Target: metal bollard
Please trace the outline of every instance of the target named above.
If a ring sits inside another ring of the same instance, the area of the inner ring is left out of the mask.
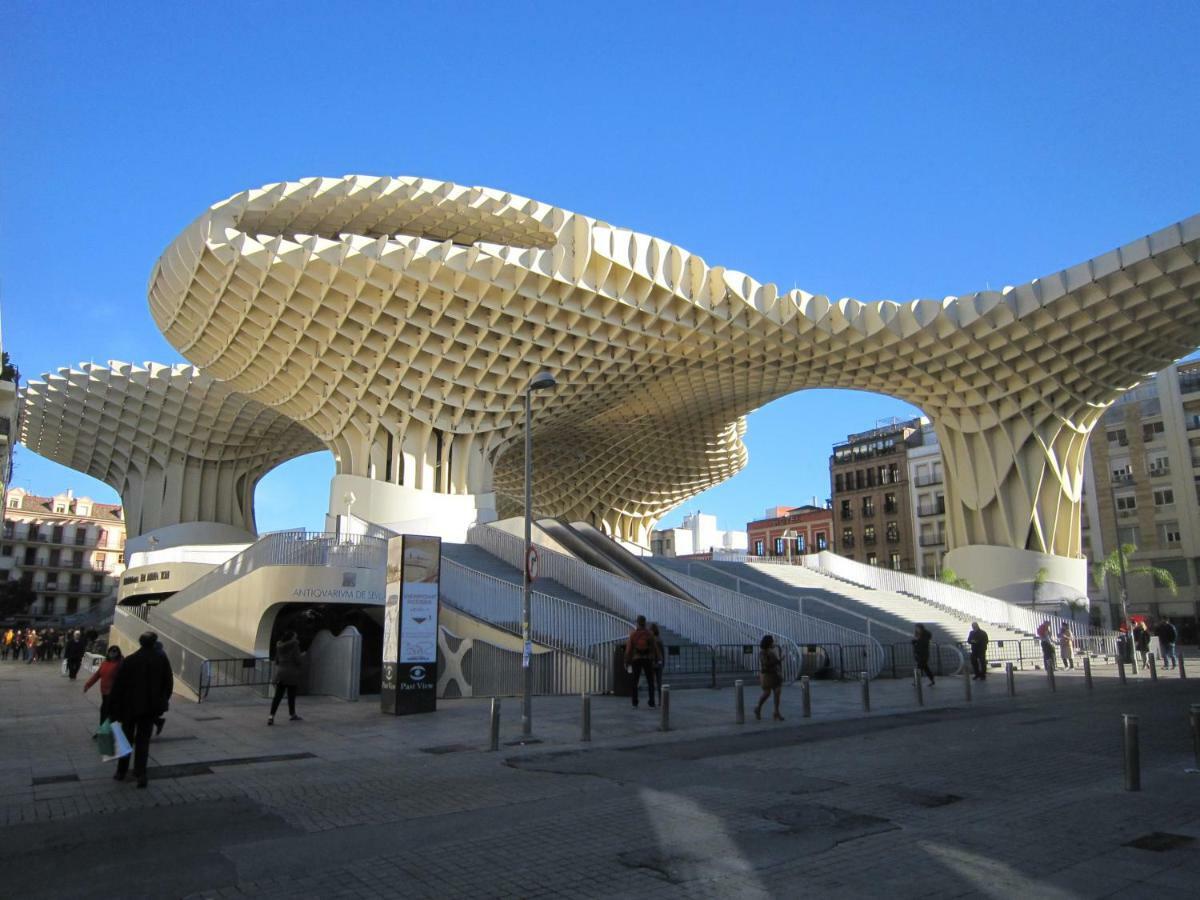
[[[665,732],[670,730],[670,716],[669,712],[670,706],[670,690],[669,685],[663,685],[661,689],[660,704],[660,730]]]
[[[581,707],[581,741],[586,742],[591,742],[591,712],[590,695],[585,692],[582,694]]]
[[[1179,677],[1182,679],[1187,679],[1184,654],[1181,648],[1178,651],[1178,665]]]
[[[800,680],[802,703],[802,717],[807,718],[812,717],[811,684],[809,676],[802,676]]]
[[[1119,656],[1117,661],[1119,682],[1123,685],[1127,683],[1127,678],[1124,663]]]
[[[1190,707],[1189,715],[1192,735],[1193,746],[1196,768],[1200,770],[1200,703],[1192,703]]]
[[[966,702],[972,702],[972,676],[970,671],[964,670],[964,695]]]
[[[1088,691],[1093,690],[1093,680],[1091,668],[1090,658],[1085,656],[1083,660],[1083,665],[1085,681],[1085,685]]]
[[[1048,666],[1046,669],[1047,678],[1051,692],[1056,692],[1055,670],[1052,666]]]
[[[735,680],[735,695],[736,699],[735,710],[736,708],[735,720],[737,724],[745,724],[745,718],[744,683],[742,679]]]
[[[1151,681],[1157,681],[1158,676],[1157,673],[1157,668],[1155,654],[1151,653],[1148,656],[1148,665]]]
[[[1124,775],[1124,786],[1126,791],[1140,791],[1140,762],[1138,740],[1138,715],[1123,714]]]
[[[920,673],[914,670],[913,677],[914,686],[916,694],[916,701],[918,706],[924,706],[923,687],[921,681]]]
[[[1013,666],[1011,662],[1006,662],[1005,667],[1006,677],[1008,693],[1010,697],[1014,697],[1016,693],[1015,686],[1015,679]]]
[[[500,721],[501,701],[499,697],[494,697],[491,702],[489,731],[490,735],[489,744],[489,751],[498,751],[500,740]]]
[[[864,712],[871,712],[870,683],[867,672],[863,672],[860,676],[861,681],[862,703]]]

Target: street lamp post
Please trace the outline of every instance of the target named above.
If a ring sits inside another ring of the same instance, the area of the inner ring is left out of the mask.
[[[1114,511],[1115,539],[1118,559],[1120,579],[1120,600],[1121,616],[1126,628],[1126,641],[1131,649],[1130,656],[1132,673],[1137,674],[1136,653],[1133,652],[1133,627],[1128,615],[1127,602],[1128,597],[1126,568],[1122,542],[1120,538],[1119,511],[1117,507],[1115,491],[1115,481],[1110,480],[1110,496]],[[1133,478],[1127,477],[1122,479],[1122,485],[1133,485]]]
[[[525,415],[524,452],[524,534],[525,556],[523,568],[523,594],[522,619],[523,659],[522,734],[526,739],[532,736],[532,693],[533,689],[531,623],[531,576],[529,562],[532,549],[532,464],[531,399],[533,391],[552,389],[557,383],[551,372],[543,371],[536,375],[526,388],[524,395]]]

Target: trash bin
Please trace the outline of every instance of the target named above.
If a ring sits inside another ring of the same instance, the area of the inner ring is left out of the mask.
[[[1117,638],[1117,651],[1119,660],[1127,665],[1133,665],[1133,643],[1129,635],[1125,633],[1120,633]]]
[[[633,675],[626,671],[624,659],[624,644],[620,643],[613,647],[612,666],[612,693],[616,696],[631,697],[633,688]]]

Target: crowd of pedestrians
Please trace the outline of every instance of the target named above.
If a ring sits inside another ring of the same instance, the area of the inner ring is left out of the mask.
[[[97,639],[97,632],[77,630],[8,626],[0,629],[0,660],[29,663],[67,661],[68,673],[73,680],[77,676],[86,649]]]

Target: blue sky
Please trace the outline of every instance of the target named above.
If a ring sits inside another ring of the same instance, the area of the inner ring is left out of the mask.
[[[182,361],[153,326],[144,295],[152,265],[175,235],[210,204],[248,187],[313,175],[406,174],[498,187],[666,238],[717,263],[790,288],[866,300],[941,297],[1045,276],[1200,211],[1200,90],[1195,59],[1200,7],[1194,2],[1080,3],[446,3],[9,3],[0,15],[0,302],[4,344],[27,378],[84,361]],[[827,497],[829,446],[847,434],[915,410],[881,395],[811,390],[781,400],[749,416],[749,468],[667,517],[667,524],[696,509],[717,514],[723,527],[741,527],[769,506]],[[322,525],[332,460],[322,453],[286,464],[264,479],[257,494],[260,529]],[[115,501],[112,489],[18,449],[14,483],[43,494],[67,488]]]

